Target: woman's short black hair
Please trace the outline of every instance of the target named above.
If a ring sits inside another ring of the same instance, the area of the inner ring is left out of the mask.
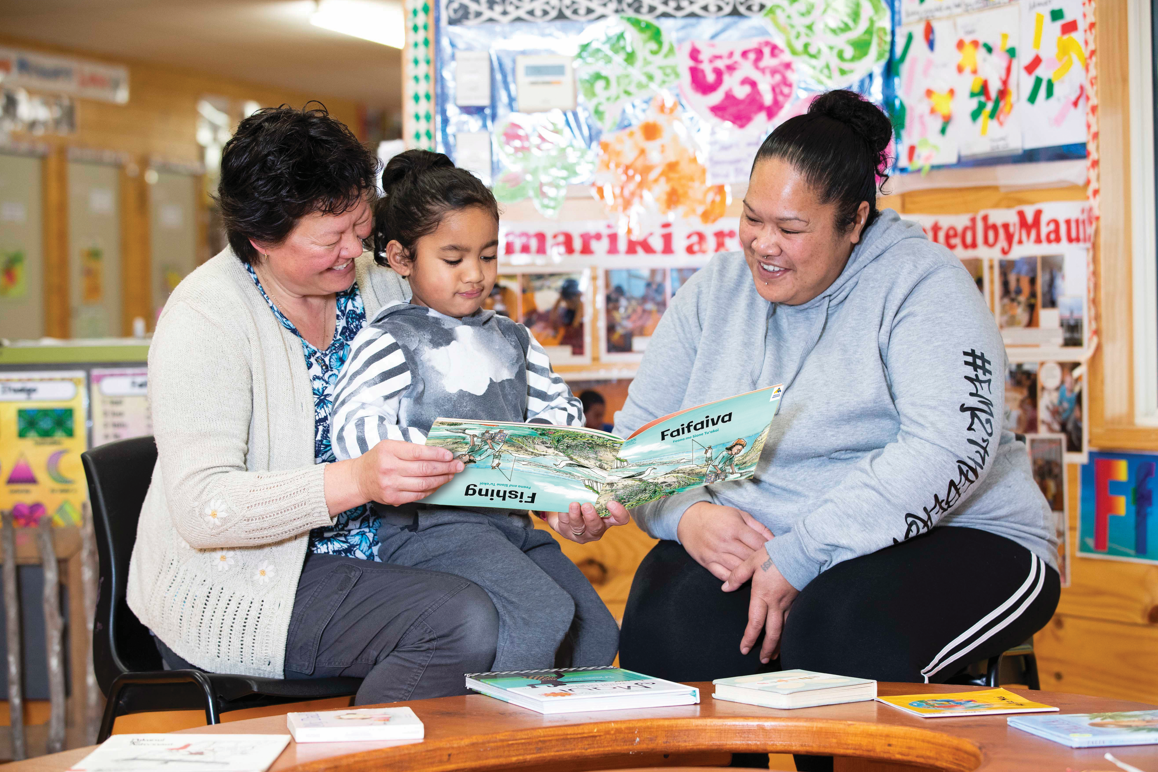
[[[840,230],[848,230],[854,223],[861,201],[867,201],[871,209],[864,227],[870,226],[879,213],[876,207],[877,191],[888,178],[889,159],[887,149],[892,139],[892,124],[881,110],[854,92],[836,89],[814,99],[806,113],[785,121],[766,138],[757,153],[753,167],[763,159],[780,158],[791,164],[820,195],[823,204],[837,202],[836,224]]]
[[[330,116],[324,106],[317,102],[318,108],[298,110],[285,105],[259,110],[241,121],[234,136],[225,144],[222,155],[218,200],[229,243],[236,256],[249,265],[260,259],[250,240],[274,246],[284,241],[300,218],[313,212],[340,214],[355,206],[368,193],[373,196],[378,165],[376,156],[359,142],[347,126]]]
[[[398,241],[402,247],[404,260],[413,259],[415,243],[421,238],[435,231],[446,213],[478,206],[492,215],[497,222],[499,218],[498,204],[491,191],[476,177],[465,169],[457,168],[445,154],[416,149],[402,152],[389,160],[382,174],[382,195],[376,204],[373,243],[374,258],[379,264],[389,265],[384,253],[390,241]]]

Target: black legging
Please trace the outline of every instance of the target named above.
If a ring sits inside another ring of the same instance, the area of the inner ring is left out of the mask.
[[[971,528],[938,527],[926,534],[869,555],[845,561],[820,574],[796,597],[784,627],[779,660],[763,666],[759,661],[759,641],[745,657],[738,649],[747,620],[751,584],[729,594],[720,590],[722,582],[693,560],[677,542],[662,541],[647,555],[635,575],[624,617],[620,642],[620,662],[625,668],[676,681],[704,681],[777,669],[802,669],[889,681],[942,683],[971,665],[1024,642],[1047,623],[1057,606],[1060,590],[1059,574],[1027,549],[1006,538]]]

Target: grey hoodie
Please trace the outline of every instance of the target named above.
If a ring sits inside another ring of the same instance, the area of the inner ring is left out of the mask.
[[[939,526],[971,527],[1004,536],[1024,546],[1057,568],[1056,541],[1050,508],[1034,482],[1025,446],[1003,427],[1006,354],[995,320],[969,273],[950,251],[927,240],[920,226],[886,209],[865,233],[838,279],[820,296],[799,306],[772,304],[760,297],[742,253],[721,253],[682,287],[655,332],[614,429],[621,437],[659,416],[780,382],[787,387],[754,478],[686,492],[633,510],[634,519],[653,537],[676,540],[679,519],[694,502],[709,501],[747,511],[776,535],[765,547],[780,572],[797,590],[837,563],[885,548]]]

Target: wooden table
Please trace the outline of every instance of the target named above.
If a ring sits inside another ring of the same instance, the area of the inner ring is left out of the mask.
[[[812,753],[837,756],[837,770],[871,769],[1008,770],[1118,772],[1103,756],[1107,749],[1073,750],[1008,727],[1005,716],[965,718],[921,719],[874,701],[787,711],[713,700],[711,684],[697,684],[701,689],[701,705],[546,717],[481,695],[453,697],[407,703],[426,724],[426,740],[389,743],[319,743],[288,746],[271,770],[303,772],[393,770],[450,771],[539,767],[551,771],[625,768],[663,763],[662,753],[671,755],[667,763],[679,763],[679,754],[718,754],[732,752]],[[1069,713],[1147,709],[1155,706],[1065,693],[1012,689]],[[287,734],[284,716],[273,716],[187,730],[191,732]],[[83,748],[8,765],[6,772],[61,772],[92,750]],[[1109,748],[1118,758],[1147,772],[1158,772],[1158,745]],[[880,683],[881,695],[968,691],[974,687]]]

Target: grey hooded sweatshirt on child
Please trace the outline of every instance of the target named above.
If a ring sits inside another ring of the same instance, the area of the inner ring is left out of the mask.
[[[797,306],[773,304],[760,297],[742,253],[720,253],[681,288],[655,331],[615,427],[621,437],[664,414],[782,382],[787,387],[754,477],[686,492],[632,510],[636,521],[653,537],[676,540],[679,520],[690,505],[703,500],[747,511],[776,535],[765,547],[780,572],[798,590],[836,563],[871,553],[940,526],[972,527],[1009,538],[1057,568],[1056,540],[1050,507],[1034,482],[1025,446],[1004,425],[1005,350],[993,316],[968,272],[950,251],[927,240],[920,226],[886,209],[866,232],[837,280],[817,298]]]

